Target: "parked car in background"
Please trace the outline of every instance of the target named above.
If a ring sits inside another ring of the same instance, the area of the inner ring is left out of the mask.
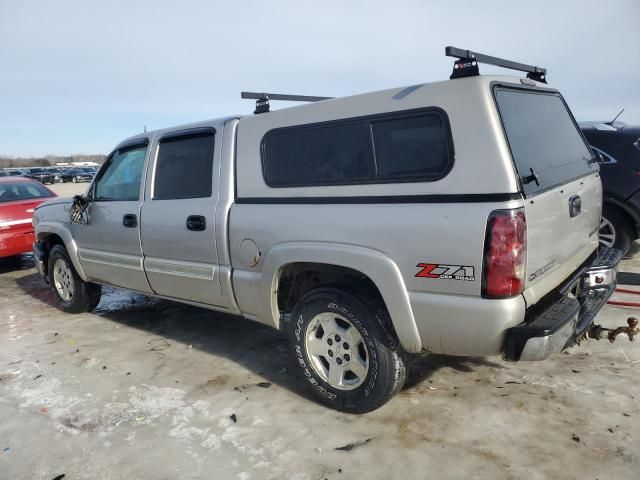
[[[60,180],[64,183],[71,182],[75,183],[84,182],[88,182],[92,181],[96,173],[88,169],[80,168],[74,168],[65,171],[60,174]]]
[[[54,177],[54,182],[57,183],[61,182],[61,175],[63,171],[62,169],[54,167],[55,168],[49,168],[48,170]]]
[[[7,172],[9,176],[24,176],[24,172],[21,170],[8,170]]]
[[[630,126],[622,123],[588,122],[581,122],[580,127],[600,162],[600,170],[603,187],[603,211],[600,229],[600,241],[603,245],[620,249],[626,254],[634,240],[639,238],[640,214],[640,126]]]
[[[55,183],[55,178],[53,174],[44,168],[30,168],[25,171],[24,176],[31,179],[36,180],[43,184],[51,184]]]
[[[32,214],[35,208],[44,201],[56,196],[56,194],[37,181],[31,179],[7,176],[0,178],[0,259],[32,251],[32,245],[35,240],[32,222]]]

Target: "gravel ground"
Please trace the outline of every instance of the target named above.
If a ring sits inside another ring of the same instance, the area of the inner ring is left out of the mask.
[[[58,183],[50,185],[47,185],[47,187],[54,191],[58,196],[66,197],[84,193],[87,189],[90,183],[75,183],[69,182],[67,183]]]
[[[640,343],[621,338],[615,343],[588,341],[544,362],[511,364],[496,358],[461,358],[431,355],[421,359],[406,388],[384,408],[363,416],[341,414],[319,405],[310,398],[304,382],[289,368],[286,339],[275,331],[255,323],[191,307],[108,288],[95,314],[67,315],[57,310],[52,292],[39,279],[28,256],[20,260],[0,264],[0,479],[51,479],[65,474],[65,479],[159,479],[390,479],[484,478],[497,479],[637,479],[640,463],[640,388],[637,383],[640,366]],[[606,306],[596,320],[607,326],[618,326],[638,310]],[[621,281],[640,286],[640,261],[630,260],[623,263]]]

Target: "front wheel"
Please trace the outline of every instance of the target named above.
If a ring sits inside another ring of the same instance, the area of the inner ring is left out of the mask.
[[[81,313],[93,310],[99,303],[101,295],[101,286],[96,284],[86,282],[81,279],[77,273],[71,261],[65,248],[60,245],[55,245],[51,250],[48,261],[48,271],[49,281],[53,288],[58,300],[60,306],[63,311],[70,313]]]
[[[389,332],[390,321],[385,308],[376,299],[363,296],[356,296],[337,288],[319,288],[305,295],[293,309],[289,334],[295,361],[304,377],[308,381],[317,397],[324,403],[338,410],[351,413],[366,413],[379,408],[391,399],[403,386],[406,378],[406,368],[395,335]]]

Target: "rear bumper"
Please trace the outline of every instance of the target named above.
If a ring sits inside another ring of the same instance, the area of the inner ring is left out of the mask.
[[[582,338],[597,314],[611,296],[616,286],[616,272],[622,254],[619,250],[601,247],[596,257],[590,263],[579,270],[545,301],[527,310],[524,322],[508,330],[506,334],[504,356],[506,360],[514,361],[523,360],[542,360],[572,345]]]

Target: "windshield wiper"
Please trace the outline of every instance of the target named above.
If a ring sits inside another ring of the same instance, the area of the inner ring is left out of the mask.
[[[532,168],[529,169],[531,173],[532,174],[524,176],[521,176],[521,182],[525,185],[530,184],[528,183],[535,182],[537,187],[540,185],[538,176],[537,175]]]

